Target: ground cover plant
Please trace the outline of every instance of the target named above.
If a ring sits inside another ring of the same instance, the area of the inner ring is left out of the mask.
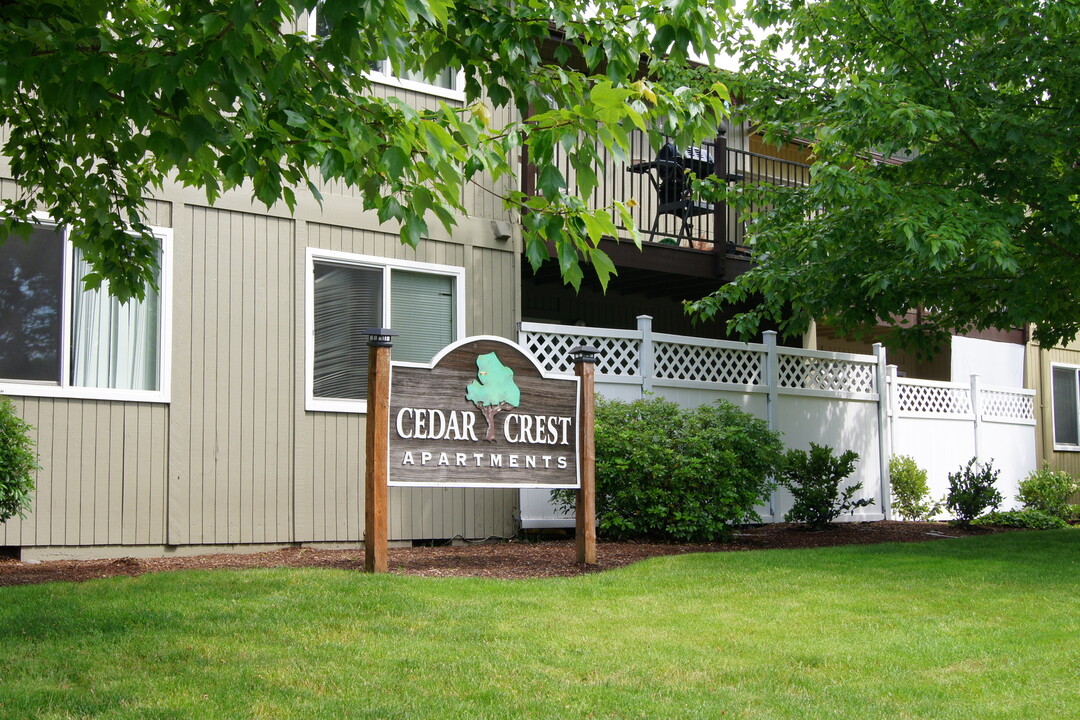
[[[782,448],[778,434],[768,430],[767,423],[724,401],[687,410],[661,397],[629,402],[600,398],[596,404],[596,506],[598,534],[614,539],[645,538],[680,541],[705,541],[727,537],[736,524],[760,519],[753,508],[764,500],[774,487],[770,477],[781,457]],[[563,506],[573,506],[573,491],[555,491],[552,497]]]
[[[1080,630],[1080,534],[1068,531],[1012,533],[926,543],[663,557],[607,573],[568,579],[509,581],[372,576],[354,572],[294,569],[171,573],[0,589],[0,716],[15,718],[383,718],[578,718],[910,718],[1012,720],[1076,717],[1080,694],[1070,671],[1080,660],[1075,637]]]
[[[971,521],[971,525],[987,527],[1007,527],[1037,530],[1063,529],[1068,527],[1068,523],[1063,518],[1032,508],[1026,508],[1021,510],[1001,511],[994,511],[981,516]]]

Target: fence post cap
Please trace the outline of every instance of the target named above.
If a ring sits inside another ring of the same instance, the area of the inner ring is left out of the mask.
[[[601,351],[600,349],[589,345],[584,345],[573,348],[569,351],[571,358],[574,363],[596,363],[597,357]]]
[[[368,337],[368,343],[370,347],[392,347],[392,337],[399,335],[389,328],[370,328],[364,330],[362,333]]]

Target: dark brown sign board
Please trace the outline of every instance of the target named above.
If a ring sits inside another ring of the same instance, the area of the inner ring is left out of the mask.
[[[523,347],[502,338],[478,335],[448,346],[427,365],[392,362],[390,399],[388,484],[392,486],[533,488],[580,488],[579,451],[579,377],[547,375]]]

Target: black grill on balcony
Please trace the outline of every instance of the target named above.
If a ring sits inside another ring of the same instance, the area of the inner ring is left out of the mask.
[[[674,239],[664,237],[663,241],[678,245],[684,241],[689,245],[695,236],[694,220],[699,217],[710,215],[715,211],[714,205],[694,198],[691,185],[693,179],[706,177],[714,171],[714,159],[705,149],[693,147],[681,151],[670,141],[661,147],[654,161],[632,164],[627,167],[628,172],[646,175],[657,195],[656,213],[649,230],[650,239],[656,239],[662,215],[672,215],[678,220],[678,231]]]

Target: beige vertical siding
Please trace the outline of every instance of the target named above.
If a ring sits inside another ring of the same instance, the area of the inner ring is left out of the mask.
[[[519,296],[517,288],[520,271],[520,256],[515,253],[479,247],[470,250],[471,267],[467,271],[467,332],[471,335],[487,334],[516,339],[515,320],[520,317]]]
[[[297,411],[296,449],[295,537],[298,542],[319,541],[357,541],[362,539],[363,514],[362,510],[364,422],[363,416],[343,413],[306,413],[301,403]]]
[[[466,333],[513,336],[517,309],[518,256],[511,247],[428,240],[415,250],[402,246],[395,235],[183,204],[151,203],[151,223],[175,226],[171,403],[156,404],[17,398],[20,412],[36,427],[43,463],[32,515],[0,526],[1,544],[26,546],[231,544],[362,540],[364,415],[308,412],[304,410],[305,248],[310,247],[466,267]],[[391,493],[391,538],[505,537],[516,532],[517,492],[501,490],[402,489]]]
[[[288,420],[293,415],[295,348],[293,333],[295,256],[293,221],[185,205],[181,228],[187,247],[175,257],[173,404],[169,497],[169,543],[176,544],[285,542],[292,540],[291,504],[293,431]]]
[[[18,409],[35,427],[43,462],[31,516],[0,525],[0,544],[21,546],[190,545],[362,540],[363,532],[364,415],[308,412],[304,409],[305,247],[465,267],[466,333],[514,337],[519,312],[519,258],[513,243],[495,243],[485,220],[466,218],[448,239],[423,241],[417,249],[402,246],[396,233],[332,226],[371,222],[353,203],[328,200],[324,215],[311,203],[302,203],[296,219],[261,212],[234,194],[222,199],[217,209],[204,207],[196,193],[173,187],[148,205],[148,223],[174,229],[170,403],[159,404],[16,398]],[[391,493],[391,538],[505,537],[516,532],[517,491],[480,489],[406,489]],[[503,216],[494,199],[469,194],[486,214]],[[4,179],[0,192],[10,195],[17,187]]]
[[[1053,418],[1051,372],[1051,364],[1057,363],[1080,366],[1080,344],[1075,343],[1067,347],[1057,347],[1044,349],[1033,343],[1028,343],[1025,367],[1025,385],[1036,390],[1036,439],[1039,465],[1047,461],[1052,468],[1065,471],[1080,478],[1080,452],[1062,451],[1055,451],[1053,439]]]
[[[155,227],[170,228],[173,226],[173,205],[171,202],[156,200],[149,200],[147,204],[146,222],[150,225]]]
[[[165,458],[168,454],[169,407],[156,404],[13,397],[18,413],[36,429],[33,434],[43,467],[37,474],[32,510],[25,520],[14,518],[0,526],[0,545],[26,546],[49,545],[163,544],[165,540]]]

